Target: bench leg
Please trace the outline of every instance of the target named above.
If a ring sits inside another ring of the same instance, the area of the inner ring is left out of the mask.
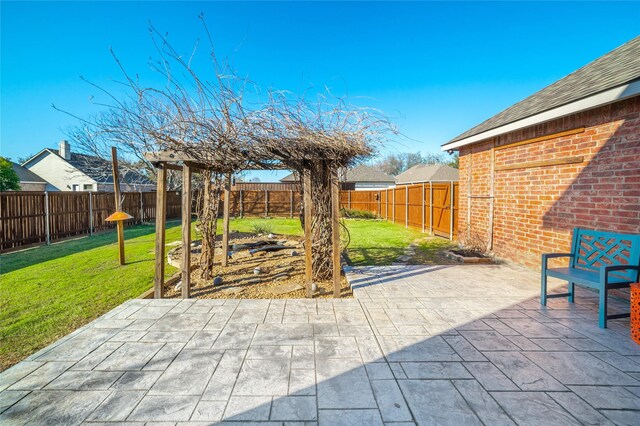
[[[607,328],[607,288],[605,287],[600,289],[599,294],[599,328]]]
[[[547,298],[547,280],[546,271],[543,267],[541,278],[541,296],[540,302],[542,306],[546,306]]]
[[[575,283],[571,282],[569,282],[568,285],[568,290],[569,294],[570,294],[568,298],[568,302],[573,303],[574,303],[575,287]]]

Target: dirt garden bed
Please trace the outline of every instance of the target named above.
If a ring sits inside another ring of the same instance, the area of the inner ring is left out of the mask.
[[[201,269],[197,266],[200,254],[200,241],[192,243],[191,297],[212,299],[217,298],[229,299],[234,298],[252,299],[273,298],[305,298],[304,259],[304,248],[301,238],[281,235],[259,235],[247,233],[231,232],[230,237],[230,256],[227,267],[220,266],[222,246],[219,236],[216,248],[216,262],[211,279],[204,279]],[[333,298],[333,284],[331,280],[326,281],[313,281],[317,288],[314,294],[314,298]],[[167,280],[165,295],[168,298],[181,298],[180,281],[180,273]],[[181,268],[182,247],[179,241],[168,244],[176,246],[168,252],[169,263],[173,266]],[[353,297],[346,278],[341,276],[341,297]],[[267,246],[287,247],[276,251],[261,250]]]

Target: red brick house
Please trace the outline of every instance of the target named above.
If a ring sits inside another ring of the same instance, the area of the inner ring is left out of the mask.
[[[547,252],[566,252],[570,249],[571,229],[577,227],[640,234],[640,36],[505,110],[443,145],[443,150],[459,150],[459,237],[462,243],[481,243],[498,256],[533,267],[540,267],[540,254]]]

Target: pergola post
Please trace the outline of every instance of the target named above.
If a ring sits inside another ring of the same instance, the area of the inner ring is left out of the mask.
[[[228,264],[229,242],[229,227],[230,205],[230,192],[231,174],[228,174],[224,184],[223,216],[223,223],[222,246],[222,250],[221,265],[225,268]]]
[[[305,170],[303,178],[303,195],[304,211],[305,257],[305,281],[306,297],[311,299],[312,295],[312,226],[312,216],[311,177],[309,170]]]
[[[339,183],[337,170],[333,169],[331,172],[331,207],[332,239],[332,251],[333,269],[332,273],[334,292],[334,298],[340,298],[340,274],[341,270],[340,253],[340,227],[339,220],[340,202]]]
[[[191,185],[192,169],[186,162],[183,166],[182,173],[183,184],[182,189],[182,207],[181,211],[182,217],[182,281],[181,288],[182,298],[186,299],[190,297],[191,243]]]
[[[164,288],[165,236],[166,206],[166,170],[163,163],[158,165],[156,199],[156,224],[155,247],[155,266],[154,289],[154,298],[158,299],[163,297]]]

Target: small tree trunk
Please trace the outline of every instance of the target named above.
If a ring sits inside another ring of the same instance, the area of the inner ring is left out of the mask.
[[[312,182],[312,199],[314,208],[313,215],[312,229],[313,235],[313,279],[324,280],[331,279],[333,263],[332,260],[332,233],[331,210],[331,164],[326,161],[315,161],[310,163]]]
[[[203,181],[203,194],[199,217],[200,217],[200,230],[202,237],[202,252],[200,258],[200,266],[203,272],[204,279],[210,279],[212,270],[214,265],[217,224],[221,194],[221,176],[208,170],[202,172]]]

